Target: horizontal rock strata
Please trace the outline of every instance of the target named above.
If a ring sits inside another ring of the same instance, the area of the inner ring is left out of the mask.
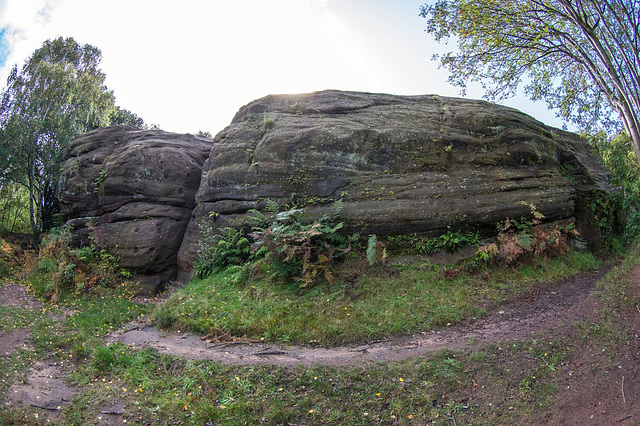
[[[241,220],[249,209],[263,209],[270,199],[282,206],[302,206],[308,215],[319,217],[338,199],[344,202],[340,217],[348,229],[364,234],[396,235],[414,232],[435,235],[454,229],[476,229],[486,234],[495,233],[495,223],[509,217],[530,216],[530,207],[522,203],[534,203],[549,221],[580,216],[585,227],[589,225],[583,200],[596,189],[607,189],[608,177],[604,168],[591,154],[587,143],[574,134],[549,127],[514,109],[481,101],[442,97],[436,95],[404,96],[334,91],[324,91],[305,95],[273,95],[251,102],[238,112],[230,125],[216,136],[211,154],[204,167],[195,209],[178,257],[181,271],[189,271],[195,256],[200,224],[205,220],[215,221],[215,226],[225,226]]]

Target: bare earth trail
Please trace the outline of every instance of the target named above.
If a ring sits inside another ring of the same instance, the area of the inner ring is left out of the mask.
[[[543,332],[569,325],[577,320],[595,318],[600,308],[597,301],[589,296],[598,281],[612,268],[604,265],[599,270],[574,276],[557,283],[541,284],[535,292],[508,304],[491,308],[484,319],[474,322],[408,336],[392,338],[388,340],[359,345],[334,347],[330,348],[266,343],[233,342],[212,344],[201,340],[200,336],[157,329],[153,324],[143,322],[131,323],[122,331],[107,337],[108,341],[122,343],[137,348],[152,347],[163,353],[194,359],[205,359],[228,364],[243,365],[267,364],[280,365],[325,365],[338,366],[361,365],[368,362],[395,362],[439,350],[473,350],[493,343],[525,340]]]
[[[7,408],[22,407],[32,407],[41,409],[42,419],[56,420],[63,406],[70,402],[77,390],[67,384],[67,371],[62,363],[50,361],[37,361],[31,366],[25,380],[14,383],[6,392],[3,406]],[[43,310],[44,304],[32,296],[28,294],[26,288],[17,284],[6,284],[0,288],[0,306],[30,310]],[[8,357],[20,349],[27,349],[31,346],[29,329],[19,328],[9,332],[0,331],[0,357]],[[60,313],[48,316],[54,321],[60,321],[72,312],[64,310]]]

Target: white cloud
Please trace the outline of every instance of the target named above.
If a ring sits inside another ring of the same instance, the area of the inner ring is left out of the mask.
[[[446,73],[430,61],[431,51],[443,48],[434,44],[423,31],[425,21],[417,16],[421,1],[349,0],[274,0],[216,1],[194,0],[171,1],[161,0],[0,0],[0,28],[7,26],[10,34],[7,39],[11,52],[5,67],[0,70],[0,78],[4,81],[11,65],[22,62],[47,39],[59,36],[73,36],[78,42],[94,44],[103,51],[103,69],[107,76],[107,85],[115,92],[118,104],[135,112],[149,122],[158,123],[166,130],[192,132],[202,129],[216,133],[228,124],[239,107],[256,98],[272,93],[308,92],[330,88],[407,94],[436,93],[455,96],[459,91],[446,83]],[[479,97],[482,91],[474,90],[469,95]]]

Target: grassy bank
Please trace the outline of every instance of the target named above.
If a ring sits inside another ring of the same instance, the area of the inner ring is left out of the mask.
[[[250,338],[300,343],[316,342],[326,345],[368,341],[440,327],[483,317],[485,306],[506,302],[529,292],[542,283],[553,281],[595,268],[602,263],[586,252],[573,252],[566,256],[534,260],[531,264],[514,268],[496,268],[484,273],[460,273],[452,278],[450,270],[427,263],[393,267],[374,267],[358,271],[359,277],[352,283],[346,282],[322,285],[301,293],[286,286],[275,284],[266,279],[255,280],[249,284],[237,283],[224,271],[201,280],[194,280],[187,286],[179,290],[160,306],[155,315],[160,327],[172,327],[204,334],[210,333]],[[348,264],[344,276],[351,275]]]

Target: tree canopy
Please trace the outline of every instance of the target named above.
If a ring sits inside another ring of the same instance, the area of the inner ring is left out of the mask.
[[[144,125],[143,121],[133,113],[115,106],[114,94],[105,85],[105,75],[99,68],[102,58],[101,51],[95,46],[78,44],[73,38],[57,38],[46,42],[29,57],[21,68],[14,66],[8,78],[0,103],[0,189],[9,182],[17,183],[28,188],[30,201],[30,217],[32,230],[36,234],[51,227],[57,204],[55,193],[63,152],[75,134],[113,123]]]
[[[503,98],[514,95],[519,85],[524,82],[524,92],[534,100],[545,100],[550,108],[556,109],[561,117],[590,132],[599,130],[616,131],[622,123],[640,162],[640,0],[439,0],[432,4],[426,4],[421,7],[421,15],[427,19],[427,31],[439,41],[454,40],[458,50],[436,57],[450,72],[450,82],[464,89],[470,81],[482,82],[490,99]]]

